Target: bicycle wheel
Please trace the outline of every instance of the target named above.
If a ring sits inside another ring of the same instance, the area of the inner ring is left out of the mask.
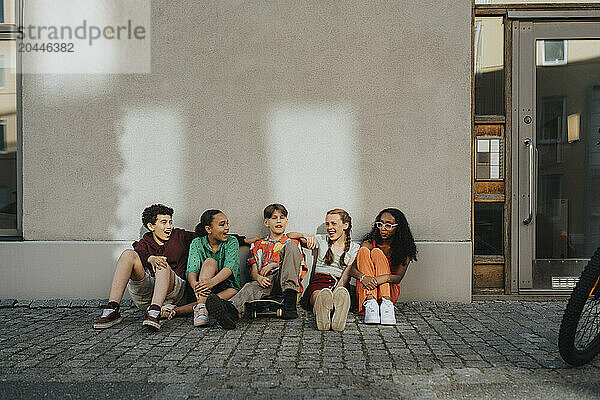
[[[559,335],[559,352],[564,361],[574,366],[583,365],[595,357],[600,351],[600,248],[598,248],[585,268],[570,297],[562,319]]]

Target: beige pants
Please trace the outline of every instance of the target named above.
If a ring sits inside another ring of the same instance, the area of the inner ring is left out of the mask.
[[[254,300],[258,300],[269,295],[278,295],[289,289],[299,292],[299,276],[302,260],[302,256],[296,244],[288,242],[280,252],[280,259],[279,268],[271,277],[271,285],[265,288],[261,287],[256,280],[246,283],[238,293],[230,299],[241,316],[243,314],[246,303]]]
[[[140,310],[145,310],[150,306],[154,290],[155,282],[155,278],[150,276],[149,272],[146,269],[144,278],[139,281],[129,280],[128,290],[133,301]],[[168,293],[163,304],[183,305],[185,301],[185,281],[175,274],[174,281],[174,286],[172,291]]]

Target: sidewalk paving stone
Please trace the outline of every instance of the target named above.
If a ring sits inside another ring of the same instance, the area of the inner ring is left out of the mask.
[[[83,307],[98,308],[105,305],[107,302],[106,300],[96,299],[88,299],[90,300],[86,300]]]
[[[0,302],[0,308],[6,308],[13,307],[17,302],[17,300],[15,299],[1,299]]]
[[[81,299],[75,299],[71,301],[71,303],[70,307],[73,308],[80,307],[84,307],[87,300]]]
[[[72,300],[68,299],[59,299],[58,298],[56,307],[63,308],[67,308],[71,306]]]
[[[31,303],[34,301],[30,299],[19,299],[15,305],[14,307],[25,307],[29,308]]]
[[[313,313],[300,311],[300,318],[288,321],[266,318],[240,321],[237,330],[225,331],[216,325],[204,328],[194,328],[190,317],[167,320],[158,332],[150,333],[141,325],[143,314],[133,305],[123,306],[124,322],[105,330],[95,330],[91,327],[106,300],[72,300],[68,308],[60,298],[53,301],[8,300],[0,312],[0,366],[0,398],[26,398],[59,395],[86,399],[106,383],[124,398],[145,398],[213,398],[373,398],[377,397],[414,399],[461,398],[523,398],[527,395],[538,396],[548,385],[548,399],[571,398],[586,399],[598,394],[593,385],[600,385],[600,358],[581,368],[570,368],[559,358],[557,346],[558,330],[565,302],[477,302],[469,304],[438,302],[411,302],[397,305],[397,326],[367,326],[354,314],[349,315],[346,331],[340,333],[316,331]],[[151,393],[142,391],[143,387],[153,388]],[[23,392],[14,391],[22,382]]]
[[[34,300],[30,303],[29,307],[33,309],[36,308],[42,308],[43,306],[46,302],[46,300]]]

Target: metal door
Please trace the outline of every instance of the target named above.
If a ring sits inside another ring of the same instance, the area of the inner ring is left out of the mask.
[[[551,22],[521,19],[513,22],[513,99],[512,122],[513,208],[513,260],[517,261],[513,271],[513,290],[517,287],[518,291],[566,291],[572,288],[589,257],[600,244],[600,23],[596,21],[566,22],[555,21]]]

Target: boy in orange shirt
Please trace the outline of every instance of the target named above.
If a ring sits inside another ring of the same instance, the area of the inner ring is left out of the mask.
[[[264,209],[264,224],[269,228],[269,235],[251,245],[248,265],[251,270],[250,275],[252,280],[244,285],[240,291],[228,301],[223,300],[215,295],[210,295],[205,302],[209,316],[214,317],[221,326],[226,329],[234,329],[237,321],[244,311],[245,303],[268,296],[283,294],[283,319],[292,319],[298,317],[296,305],[298,294],[302,290],[301,281],[307,272],[300,245],[299,240],[289,238],[285,233],[288,222],[288,211],[283,205],[275,203],[268,206]]]

